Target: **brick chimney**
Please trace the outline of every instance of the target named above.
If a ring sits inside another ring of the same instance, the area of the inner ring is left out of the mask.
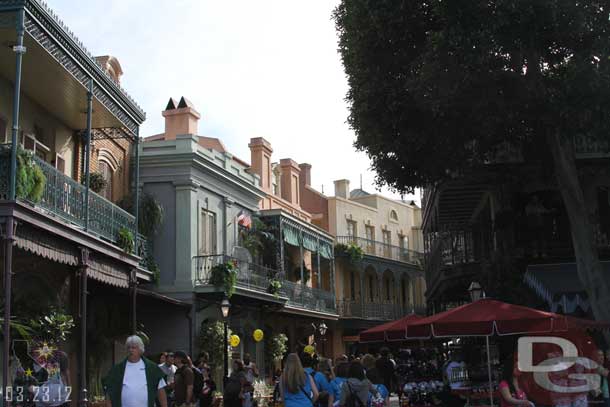
[[[189,134],[194,135],[198,133],[198,122],[201,116],[195,109],[191,102],[182,97],[177,105],[175,99],[171,98],[162,114],[165,119],[165,140],[175,140],[177,135],[182,135]]]
[[[301,200],[299,199],[300,193],[300,169],[298,164],[293,159],[280,159],[281,179],[281,197],[286,200],[294,204],[299,205]]]
[[[334,181],[335,195],[337,197],[346,198],[344,199],[349,199],[350,191],[349,184],[350,184],[349,180],[345,179],[340,179],[342,180],[338,180]]]
[[[311,186],[311,170],[312,166],[310,164],[306,163],[301,163],[300,165],[299,163],[300,173],[300,184],[303,185],[307,186]]]
[[[270,143],[262,137],[250,139],[249,147],[251,154],[251,171],[254,173],[259,175],[261,180],[261,188],[268,193],[272,193],[272,179],[273,175],[271,167],[271,156],[273,151]]]

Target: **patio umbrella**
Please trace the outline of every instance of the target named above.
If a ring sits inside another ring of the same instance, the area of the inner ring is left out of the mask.
[[[422,319],[422,317],[415,314],[410,314],[400,319],[382,324],[366,330],[360,333],[359,340],[361,343],[390,341],[395,340],[405,340],[406,329],[409,324]]]
[[[493,392],[489,344],[489,337],[495,334],[502,335],[537,334],[559,332],[566,332],[571,329],[602,328],[608,324],[576,318],[503,302],[487,298],[483,298],[477,301],[457,307],[453,309],[418,320],[407,326],[406,339],[417,339],[437,337],[454,337],[477,336],[485,337],[486,341],[488,364],[488,373],[490,396]],[[493,407],[493,397],[490,403]]]
[[[522,306],[507,303],[487,298],[483,298],[477,301],[422,319],[411,324],[407,327],[406,339],[416,339],[436,337],[475,336],[508,335],[561,332],[567,331],[571,324],[566,316]],[[572,318],[571,320],[574,327],[585,325],[587,320]]]

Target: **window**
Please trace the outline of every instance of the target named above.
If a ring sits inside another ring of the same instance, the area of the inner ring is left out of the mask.
[[[216,214],[207,210],[202,210],[200,219],[199,232],[199,239],[198,255],[209,255],[216,254]]]
[[[98,169],[102,177],[105,181],[105,185],[103,189],[98,193],[103,197],[112,202],[113,180],[113,173],[112,169],[108,163],[104,161],[98,161]]]
[[[398,216],[396,211],[395,210],[391,210],[390,213],[390,220],[397,222],[398,220]]]
[[[391,231],[387,230],[385,230],[382,232],[383,242],[386,245],[391,245]]]
[[[399,243],[401,249],[405,249],[408,250],[409,248],[409,240],[407,236],[402,235],[398,235]]]
[[[366,239],[373,241],[375,240],[375,236],[374,227],[369,225],[366,225],[365,227]]]
[[[353,239],[357,237],[357,226],[356,222],[349,220],[347,222],[347,234],[350,239],[351,240],[355,240]]]

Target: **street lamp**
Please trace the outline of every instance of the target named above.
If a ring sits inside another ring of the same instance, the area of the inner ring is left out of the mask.
[[[228,378],[228,357],[229,359],[228,350],[228,321],[229,313],[231,305],[226,296],[222,301],[220,306],[223,319],[224,327],[224,373],[223,386],[226,385]]]
[[[470,284],[468,290],[472,302],[475,302],[481,299],[483,292],[483,290],[481,286],[478,282],[474,281]]]
[[[324,337],[326,333],[328,328],[324,322],[321,322],[319,326],[318,325],[318,329],[319,331],[321,336]]]

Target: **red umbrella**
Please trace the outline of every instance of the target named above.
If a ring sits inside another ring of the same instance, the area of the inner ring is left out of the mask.
[[[369,342],[382,342],[388,340],[405,340],[406,330],[406,326],[423,318],[415,314],[410,314],[400,319],[382,324],[364,331],[360,333],[360,343]]]
[[[535,309],[485,298],[475,302],[463,305],[455,308],[420,320],[411,324],[407,328],[407,339],[438,337],[473,336],[509,335],[539,333],[562,332],[567,331],[570,324],[565,316]],[[585,320],[573,318],[575,326]],[[581,321],[578,324],[575,320]]]

